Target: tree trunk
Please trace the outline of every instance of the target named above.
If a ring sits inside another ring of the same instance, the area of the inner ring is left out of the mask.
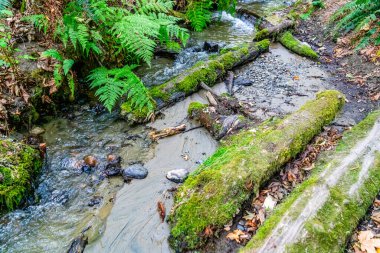
[[[191,175],[179,189],[176,195],[174,204],[175,208],[172,212],[170,219],[172,225],[170,243],[176,250],[195,249],[201,246],[206,241],[205,231],[221,228],[231,220],[242,205],[253,194],[258,194],[259,188],[276,173],[280,170],[282,166],[301,152],[311,139],[320,132],[323,126],[331,122],[344,104],[345,98],[339,91],[326,91],[318,94],[316,99],[308,102],[298,111],[281,120],[267,122],[256,128],[244,131],[225,141],[223,146]]]

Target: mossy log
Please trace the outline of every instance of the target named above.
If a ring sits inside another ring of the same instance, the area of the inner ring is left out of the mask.
[[[263,124],[256,129],[245,130],[225,141],[221,147],[193,173],[189,177],[179,189],[175,197],[175,201],[170,220],[172,227],[169,242],[176,250],[193,249],[200,247],[205,241],[210,229],[212,230],[220,228],[231,220],[242,205],[252,195],[258,194],[259,188],[276,173],[287,162],[301,152],[310,140],[327,124],[333,120],[344,104],[345,98],[339,91],[325,91],[318,94],[316,99],[308,102],[300,109],[282,120],[274,120]]]
[[[285,32],[279,37],[279,41],[283,46],[297,54],[303,56],[316,60],[319,57],[317,53],[308,45],[303,43],[297,39],[289,32]]]
[[[252,10],[247,9],[243,7],[241,7],[236,9],[236,13],[246,18],[252,22],[256,24],[258,24],[259,28],[262,29],[272,27],[274,26],[262,15]]]
[[[39,151],[32,148],[27,145],[9,140],[4,140],[0,139],[0,213],[6,211],[11,210],[19,206],[25,199],[25,198],[30,192],[32,188],[32,182],[33,180],[40,170],[42,163]]]
[[[295,22],[291,20],[286,19],[278,25],[274,26],[272,25],[265,27],[255,34],[254,41],[260,41],[267,38],[274,39],[276,40],[277,36],[290,29],[294,28],[295,24]]]
[[[336,150],[326,154],[319,159],[310,178],[299,185],[262,225],[249,243],[241,252],[296,252],[327,252],[344,252],[348,239],[360,221],[365,215],[369,207],[378,194],[380,185],[380,148],[378,144],[380,140],[380,111],[375,111],[344,135]]]
[[[150,90],[150,93],[157,102],[157,110],[176,102],[193,93],[199,90],[202,82],[210,86],[212,86],[230,70],[236,67],[256,59],[259,55],[269,50],[270,40],[264,40],[259,42],[246,44],[229,50],[224,50],[219,56],[204,62],[199,62],[176,77],[161,85],[156,86]],[[128,119],[131,122],[139,123],[144,122],[146,118],[146,114],[139,112],[134,112],[126,102],[121,105],[121,116]]]

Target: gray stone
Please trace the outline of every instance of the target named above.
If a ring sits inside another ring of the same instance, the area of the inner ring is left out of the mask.
[[[125,180],[134,179],[142,179],[146,178],[148,174],[148,170],[141,164],[134,164],[130,166],[124,169],[123,168],[122,175]]]
[[[180,183],[184,182],[187,177],[188,177],[189,173],[189,171],[185,169],[179,169],[175,170],[172,170],[168,172],[166,176],[169,180],[174,182],[176,183]]]
[[[40,127],[37,127],[33,128],[30,132],[30,134],[35,136],[42,135],[44,132],[45,134],[45,129],[44,129]]]

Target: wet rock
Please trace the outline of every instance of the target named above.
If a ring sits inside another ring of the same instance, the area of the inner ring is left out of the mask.
[[[204,51],[211,52],[219,52],[219,45],[217,43],[209,42],[205,41],[207,42],[204,42],[203,49]]]
[[[84,250],[86,246],[88,243],[88,237],[83,234],[82,234],[73,240],[69,249],[67,252],[68,253],[80,253],[84,252]]]
[[[4,179],[4,177],[2,173],[0,173],[0,183],[3,183]]]
[[[121,161],[121,157],[120,156],[112,155],[114,154],[110,154],[107,156],[107,160],[109,164],[115,165],[117,165],[115,164],[120,165]]]
[[[168,180],[172,181],[176,183],[180,183],[184,182],[187,177],[188,177],[189,173],[189,171],[185,169],[176,169],[178,170],[173,170],[168,172],[166,176]]]
[[[253,82],[246,78],[242,76],[237,77],[234,81],[234,85],[239,86],[250,86],[254,83]]]
[[[97,165],[97,161],[95,157],[90,155],[89,155],[85,157],[84,156],[84,160],[85,164],[91,167],[95,167]]]
[[[145,179],[148,174],[148,170],[141,164],[133,164],[122,171],[122,175],[125,180],[134,179]]]
[[[83,165],[81,169],[82,171],[83,172],[88,174],[91,173],[91,167],[87,165]]]
[[[88,206],[92,207],[96,205],[100,204],[103,198],[100,196],[95,196],[89,201]]]
[[[30,132],[31,135],[37,136],[41,135],[45,133],[45,129],[44,129],[40,127],[37,127],[33,128]]]
[[[106,168],[105,173],[107,177],[117,176],[121,174],[121,168],[118,166],[112,165],[110,164],[106,166]]]

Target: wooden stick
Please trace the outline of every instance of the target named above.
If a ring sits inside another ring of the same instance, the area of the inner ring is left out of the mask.
[[[175,135],[185,131],[186,129],[186,125],[184,124],[180,125],[179,126],[166,128],[162,130],[153,131],[149,133],[149,137],[154,141],[156,141],[158,140],[166,137]]]

